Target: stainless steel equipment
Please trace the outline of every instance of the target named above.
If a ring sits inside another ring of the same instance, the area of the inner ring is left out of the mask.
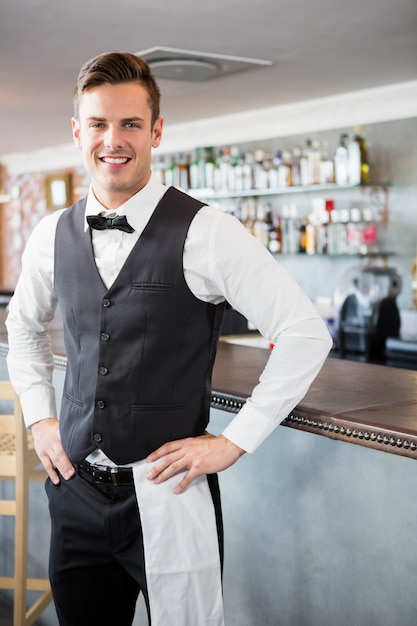
[[[385,345],[388,337],[399,337],[401,324],[396,299],[402,288],[402,278],[394,267],[374,265],[352,268],[345,276],[343,283],[338,290],[338,299],[340,303],[337,339],[337,347],[341,357],[354,353],[361,355],[368,361],[383,361],[385,356]]]

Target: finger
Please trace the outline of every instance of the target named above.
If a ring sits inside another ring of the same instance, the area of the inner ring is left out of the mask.
[[[65,453],[63,451],[55,461],[54,465],[56,470],[57,469],[61,476],[66,480],[70,480],[75,474],[75,469],[73,465]]]
[[[51,480],[55,485],[59,485],[61,481],[60,480],[60,476],[56,470],[51,466],[51,469],[47,470],[48,475]]]
[[[165,467],[165,466],[160,464],[155,466],[146,474],[146,478],[149,480],[154,480],[164,471]]]
[[[60,484],[60,477],[58,473],[52,463],[49,457],[43,455],[40,459],[49,477],[53,484],[57,485]]]
[[[168,442],[164,444],[159,448],[154,451],[147,457],[146,462],[152,462],[156,461],[173,453],[180,452],[184,450],[190,446],[194,446],[199,439],[206,438],[208,434],[194,437],[188,437],[183,439],[175,440]]]
[[[146,462],[150,463],[153,462],[158,461],[161,457],[166,456],[166,452],[164,450],[165,446],[161,446],[163,447],[154,451],[146,458]]]
[[[185,469],[188,469],[184,459],[180,459],[174,458],[171,454],[170,457],[165,457],[164,461],[155,466],[150,470],[146,476],[150,480],[152,480],[156,483],[164,482],[164,481]]]
[[[75,475],[75,468],[61,447],[57,454],[54,450],[49,454],[45,454],[40,457],[49,476],[54,484],[59,484],[61,477],[68,481]]]
[[[179,450],[184,444],[187,440],[177,440],[165,443],[159,448],[152,452],[146,459],[147,462],[154,462],[170,454]]]
[[[173,493],[176,495],[183,493],[187,488],[197,477],[197,475],[193,476],[190,470],[173,490]]]

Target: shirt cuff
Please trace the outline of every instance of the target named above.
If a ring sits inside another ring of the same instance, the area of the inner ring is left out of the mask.
[[[57,414],[55,392],[47,387],[37,387],[27,390],[20,395],[20,399],[24,420],[27,427],[43,419],[56,418]]]
[[[273,431],[279,424],[279,422],[266,417],[254,408],[251,404],[249,399],[233,420],[229,424],[222,433],[225,437],[247,452],[252,454]]]

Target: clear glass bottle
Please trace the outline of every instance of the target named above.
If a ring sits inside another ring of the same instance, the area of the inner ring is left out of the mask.
[[[215,189],[215,170],[217,166],[214,149],[213,147],[206,147],[204,150],[204,163],[205,187],[209,189]]]
[[[348,151],[347,147],[348,141],[348,135],[345,133],[340,136],[339,144],[336,149],[334,159],[335,180],[336,184],[343,185],[348,184]]]
[[[190,189],[196,189],[205,187],[204,163],[203,152],[202,148],[197,148],[194,152],[193,158],[190,164]]]

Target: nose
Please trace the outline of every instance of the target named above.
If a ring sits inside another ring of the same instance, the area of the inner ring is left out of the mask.
[[[123,147],[124,143],[121,129],[115,126],[108,126],[105,133],[104,140],[105,147],[112,150],[117,150]]]

